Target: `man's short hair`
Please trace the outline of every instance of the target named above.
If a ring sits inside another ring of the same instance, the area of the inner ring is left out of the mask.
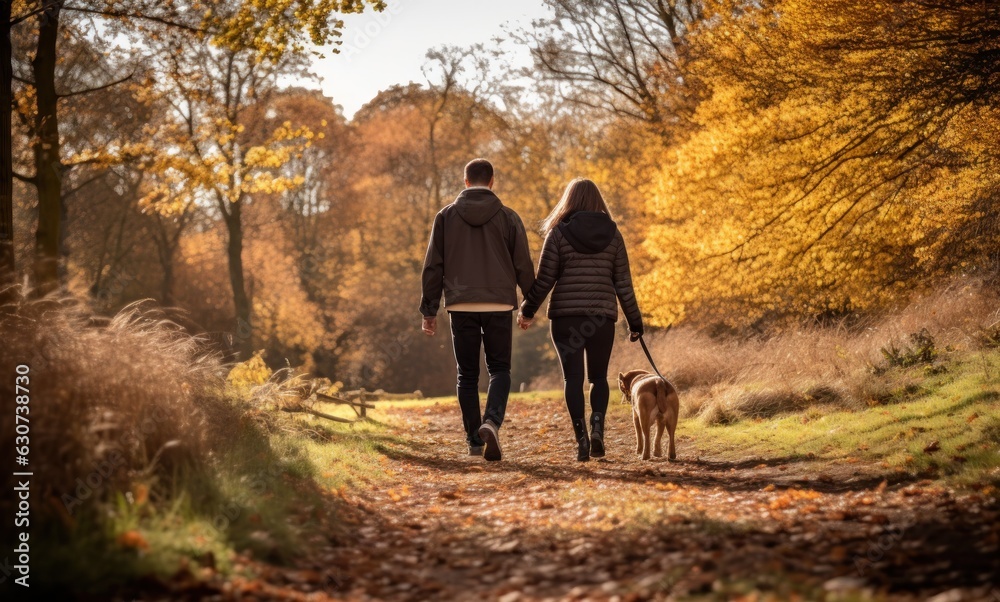
[[[494,174],[494,169],[491,163],[485,159],[478,158],[469,162],[465,167],[464,174],[466,179],[470,185],[486,186],[493,180]]]

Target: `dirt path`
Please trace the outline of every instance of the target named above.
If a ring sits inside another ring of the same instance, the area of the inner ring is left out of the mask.
[[[861,591],[878,598],[921,599],[949,591],[945,600],[1000,600],[1000,510],[995,497],[952,493],[929,482],[886,483],[857,464],[823,464],[807,459],[749,459],[739,463],[703,456],[697,442],[682,436],[678,447],[680,462],[638,462],[628,413],[610,417],[607,460],[579,463],[562,402],[512,403],[502,433],[506,460],[496,464],[463,455],[457,437],[457,408],[447,405],[390,411],[411,443],[382,449],[392,482],[358,494],[347,494],[338,520],[357,524],[296,576],[280,570],[262,577],[272,584],[257,596],[288,599],[296,591],[303,599],[394,600],[635,600],[688,598],[731,599],[755,589],[763,595],[744,599],[815,599]]]

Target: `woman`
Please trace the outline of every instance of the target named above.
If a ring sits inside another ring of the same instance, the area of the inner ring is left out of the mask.
[[[565,383],[564,393],[578,444],[578,461],[604,456],[604,419],[609,399],[607,372],[614,341],[614,334],[620,300],[631,333],[630,340],[635,342],[643,332],[642,320],[633,289],[628,258],[623,239],[596,184],[587,179],[576,179],[569,184],[562,198],[542,224],[542,232],[545,238],[535,283],[523,301],[518,317],[518,324],[523,330],[529,327],[542,301],[554,287],[546,315],[551,319],[551,336],[559,358]],[[583,385],[585,364],[590,383],[591,431],[589,438],[586,429]]]

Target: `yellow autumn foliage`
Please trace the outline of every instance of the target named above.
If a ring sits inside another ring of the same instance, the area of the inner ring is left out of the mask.
[[[271,376],[272,372],[268,367],[262,358],[263,349],[254,353],[252,358],[243,362],[236,364],[231,370],[227,376],[227,383],[238,389],[246,389],[264,384]]]
[[[649,228],[645,249],[653,258],[651,271],[639,278],[640,298],[655,323],[663,325],[687,318],[741,325],[786,315],[824,316],[887,306],[941,277],[973,268],[995,238],[984,216],[983,201],[1000,188],[1000,156],[983,142],[982,131],[996,132],[1000,124],[998,109],[975,99],[971,81],[959,85],[936,77],[935,72],[972,69],[944,45],[914,42],[932,35],[947,40],[961,35],[971,13],[957,2],[948,10],[935,11],[918,2],[788,0],[758,10],[735,11],[731,2],[714,2],[717,13],[694,37],[698,56],[690,66],[707,90],[687,139],[664,153],[649,211],[658,217]]]

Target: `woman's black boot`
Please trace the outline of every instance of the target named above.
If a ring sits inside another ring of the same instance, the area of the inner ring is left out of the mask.
[[[588,461],[590,457],[590,440],[587,431],[584,419],[573,420],[573,425],[578,445],[578,461]]]
[[[603,442],[604,436],[604,414],[595,412],[591,416],[590,421],[591,425],[590,446],[590,455],[593,457],[605,457],[605,450]]]

